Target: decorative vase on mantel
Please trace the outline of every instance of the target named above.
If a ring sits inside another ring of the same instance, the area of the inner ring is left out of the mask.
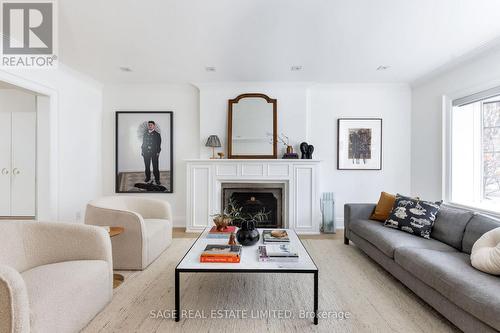
[[[285,159],[298,159],[298,154],[294,153],[293,146],[289,145],[287,145],[286,148],[286,152],[283,156],[282,158]]]

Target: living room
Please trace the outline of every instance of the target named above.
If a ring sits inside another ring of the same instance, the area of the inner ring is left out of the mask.
[[[178,1],[6,1],[1,1],[3,39],[0,84],[0,332],[161,332],[260,331],[341,332],[495,332],[500,330],[500,56],[500,3],[492,0],[387,1]]]

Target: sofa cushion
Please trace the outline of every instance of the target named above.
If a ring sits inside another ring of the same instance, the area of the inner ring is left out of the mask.
[[[85,260],[83,261],[71,261],[45,265],[33,268],[22,273],[27,289],[31,314],[31,332],[79,332],[112,298],[112,276],[109,264],[101,260]]]
[[[442,205],[437,215],[435,223],[431,232],[431,238],[433,238],[449,245],[461,251],[462,249],[462,242],[465,230],[467,225],[473,216],[473,212],[466,210]]]
[[[482,235],[491,230],[500,227],[500,221],[491,217],[485,215],[479,214],[475,214],[467,225],[464,235],[462,243],[462,251],[468,254],[471,254],[471,251],[474,244]]]
[[[402,247],[411,247],[427,249],[433,249],[441,251],[456,251],[456,249],[436,240],[417,237],[408,233],[405,233],[398,230],[385,227],[381,223],[371,220],[352,220],[349,226],[350,230],[369,242],[389,257],[393,258],[395,249]]]
[[[478,271],[471,266],[469,255],[457,251],[453,252],[446,252],[427,249],[417,249],[409,247],[399,248],[395,251],[395,261],[406,270],[441,294],[453,303],[496,329],[500,331],[500,291],[500,278]]]
[[[403,196],[398,194],[393,208],[384,225],[388,227],[393,228],[421,237],[429,239],[433,225],[440,207],[440,203],[435,203]]]

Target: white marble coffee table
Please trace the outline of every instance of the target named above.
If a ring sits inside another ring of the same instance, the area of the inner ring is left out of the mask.
[[[183,273],[281,273],[298,273],[313,274],[314,304],[314,324],[318,325],[318,269],[314,262],[298,237],[294,230],[286,229],[290,239],[290,244],[296,248],[299,254],[299,260],[295,262],[259,262],[257,251],[259,245],[263,245],[262,238],[262,229],[258,229],[261,236],[259,241],[254,246],[242,246],[241,263],[202,263],[199,261],[200,255],[205,248],[207,244],[227,244],[227,240],[220,239],[206,238],[210,229],[208,227],[198,238],[180,261],[175,270],[175,320],[180,321],[180,274]]]

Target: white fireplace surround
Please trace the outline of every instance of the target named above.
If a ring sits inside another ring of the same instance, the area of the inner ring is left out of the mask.
[[[316,160],[288,160],[284,159],[268,160],[258,160],[200,159],[187,160],[187,197],[186,232],[193,232],[199,231],[213,224],[211,215],[219,213],[222,206],[222,183],[284,183],[284,199],[285,211],[283,223],[286,228],[294,229],[297,233],[308,234],[319,234],[321,217],[320,213],[318,177],[320,162]]]

